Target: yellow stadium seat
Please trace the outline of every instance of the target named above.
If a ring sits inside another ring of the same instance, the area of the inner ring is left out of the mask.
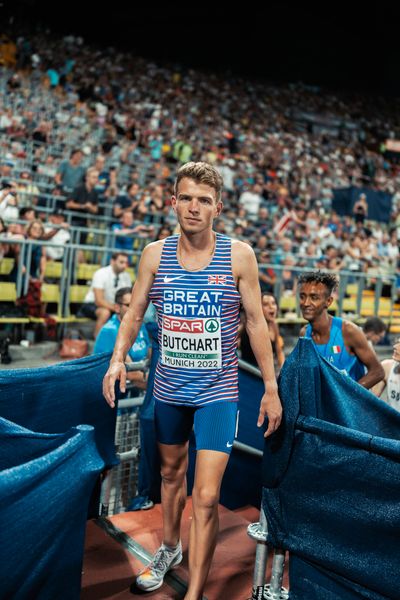
[[[358,292],[358,284],[354,284],[348,284],[346,288],[346,293],[351,296],[354,295],[356,296]]]
[[[357,307],[356,298],[344,298],[343,301],[342,310],[345,312],[349,312],[356,313],[357,309]]]
[[[8,301],[15,302],[17,298],[16,287],[15,283],[11,282],[1,282],[0,285],[0,301],[4,301],[2,302]]]
[[[76,277],[79,280],[92,280],[94,273],[102,266],[98,264],[84,263],[77,264]]]
[[[279,302],[279,307],[281,311],[296,311],[296,298],[293,296],[282,296]]]
[[[48,278],[57,278],[57,279],[61,278],[62,272],[62,263],[55,261],[47,261],[44,275]]]
[[[72,303],[83,303],[86,295],[90,288],[89,286],[83,285],[71,285],[70,289],[69,302]]]
[[[0,262],[0,275],[9,275],[14,265],[14,259],[12,258],[3,258]]]
[[[41,301],[45,303],[50,303],[50,302],[59,304],[60,299],[60,292],[59,288],[57,284],[53,284],[43,283],[41,287]]]

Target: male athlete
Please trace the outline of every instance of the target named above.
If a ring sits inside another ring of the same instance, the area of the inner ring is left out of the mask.
[[[186,474],[188,463],[188,440],[194,424],[197,453],[195,479],[192,495],[193,513],[189,544],[189,582],[185,600],[201,600],[214,551],[218,532],[218,506],[221,482],[235,437],[238,394],[238,373],[236,348],[240,300],[246,313],[246,325],[251,344],[265,383],[265,392],[261,400],[258,427],[268,418],[266,437],[277,429],[281,420],[282,410],[277,390],[268,329],[262,310],[256,257],[250,246],[212,231],[213,221],[222,211],[221,193],[223,181],[215,167],[203,162],[191,162],[182,166],[178,171],[171,203],[179,222],[181,233],[150,244],[143,251],[130,306],[121,324],[110,366],[103,383],[104,396],[112,408],[115,402],[114,385],[119,379],[121,390],[125,389],[126,374],[124,360],[138,332],[149,300],[156,306],[158,314],[160,349],[160,358],[156,371],[154,388],[156,429],[161,459],[163,527],[163,542],[152,561],[137,577],[136,584],[142,590],[151,591],[161,587],[165,572],[182,561],[180,534],[181,515],[186,501]]]
[[[384,372],[374,351],[360,328],[352,322],[329,315],[328,310],[333,301],[332,294],[338,283],[336,276],[332,274],[317,271],[302,274],[298,280],[300,308],[303,316],[310,324],[302,329],[301,334],[312,339],[319,354],[345,374],[349,376],[363,386],[368,389],[383,379]]]

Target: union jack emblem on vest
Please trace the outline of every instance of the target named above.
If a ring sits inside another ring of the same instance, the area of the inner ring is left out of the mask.
[[[225,275],[209,275],[208,278],[208,284],[213,284],[225,285],[226,283],[227,276]]]

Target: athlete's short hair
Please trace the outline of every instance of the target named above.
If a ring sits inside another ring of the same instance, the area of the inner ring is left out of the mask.
[[[205,184],[215,189],[217,202],[221,200],[221,196],[223,185],[223,179],[217,169],[210,164],[205,162],[195,162],[191,161],[183,165],[178,169],[174,187],[174,194],[177,195],[179,183],[183,178],[189,178],[193,180],[197,183]]]
[[[131,294],[132,290],[132,287],[123,287],[118,290],[115,295],[115,303],[120,304],[122,301],[123,297],[127,294]]]
[[[370,333],[380,334],[386,331],[386,324],[378,317],[369,317],[365,322],[362,328],[364,332],[365,333],[367,333],[372,332]]]
[[[337,276],[332,273],[326,273],[319,271],[312,271],[310,272],[302,273],[298,279],[298,285],[300,286],[304,284],[311,283],[319,283],[323,285],[327,288],[329,297],[338,286],[338,280]]]

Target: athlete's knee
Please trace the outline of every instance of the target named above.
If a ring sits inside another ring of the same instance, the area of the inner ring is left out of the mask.
[[[207,486],[201,486],[193,489],[192,498],[194,508],[205,509],[211,511],[215,510],[218,506],[219,500],[219,490],[214,489]]]
[[[177,483],[179,484],[183,482],[186,476],[187,468],[187,461],[185,458],[184,460],[172,461],[168,461],[163,463],[161,467],[161,477],[163,482],[167,484]]]

